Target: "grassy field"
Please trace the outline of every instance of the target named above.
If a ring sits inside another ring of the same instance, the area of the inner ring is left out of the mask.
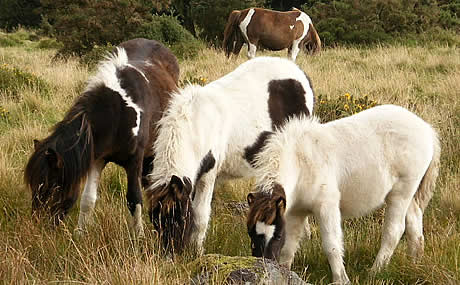
[[[63,118],[65,112],[85,86],[85,82],[94,71],[80,64],[77,59],[60,60],[54,59],[55,49],[38,49],[32,42],[22,46],[0,47],[0,263],[0,284],[31,283],[37,284],[46,283],[165,284],[186,284],[194,270],[189,264],[191,257],[178,257],[174,262],[160,254],[147,215],[144,216],[147,232],[145,240],[136,241],[130,240],[126,219],[128,211],[125,205],[126,178],[124,172],[114,165],[103,172],[95,214],[95,222],[86,236],[78,240],[72,235],[77,223],[78,207],[74,208],[63,224],[55,230],[43,223],[38,224],[30,218],[30,194],[22,181],[24,166],[33,149],[33,139],[48,136],[50,127]],[[388,103],[397,104],[408,108],[433,125],[439,131],[442,144],[442,164],[435,195],[425,213],[425,256],[419,263],[413,264],[406,254],[405,239],[401,241],[388,267],[374,278],[369,277],[368,273],[379,247],[382,219],[382,210],[371,216],[344,222],[345,242],[345,261],[348,274],[354,284],[460,284],[460,49],[456,47],[438,46],[422,47],[384,46],[372,48],[344,48],[326,49],[318,56],[312,58],[301,53],[296,61],[310,77],[317,96],[333,99],[348,93],[354,96],[367,96],[381,104]],[[233,256],[250,256],[249,241],[245,227],[245,213],[234,206],[236,202],[243,202],[252,185],[251,181],[240,180],[216,186],[213,204],[213,214],[205,246],[206,253],[216,253]],[[243,53],[238,59],[227,60],[220,50],[206,49],[195,59],[180,62],[182,81],[212,81],[231,71],[247,59]],[[303,279],[315,284],[326,284],[332,281],[328,263],[321,249],[318,227],[313,221],[311,240],[303,240],[292,267]],[[262,55],[286,56],[286,52],[257,54]]]

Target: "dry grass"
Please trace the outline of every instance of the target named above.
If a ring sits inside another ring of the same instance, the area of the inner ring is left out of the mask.
[[[8,110],[11,118],[0,120],[0,278],[5,284],[62,282],[67,283],[150,284],[183,284],[188,282],[191,268],[187,267],[190,257],[179,257],[173,261],[161,255],[150,224],[146,222],[147,238],[140,241],[130,239],[125,218],[128,214],[125,204],[126,179],[124,172],[112,165],[103,174],[99,200],[96,207],[95,222],[86,237],[77,240],[73,235],[78,213],[77,206],[57,230],[30,219],[30,195],[22,182],[23,168],[32,150],[32,139],[45,137],[50,127],[59,120],[81,90],[90,73],[86,67],[79,65],[77,60],[53,60],[54,52],[12,47],[0,49],[0,65],[5,63],[37,75],[52,86],[50,96],[42,97],[34,90],[24,88],[18,100],[11,100],[0,91],[0,105]],[[370,278],[367,273],[378,250],[382,220],[381,212],[369,217],[344,222],[346,247],[345,261],[348,274],[355,284],[458,284],[460,280],[460,181],[459,173],[460,159],[460,50],[454,47],[414,48],[400,46],[366,49],[348,48],[326,49],[317,57],[299,55],[297,62],[311,78],[316,94],[332,98],[348,93],[358,96],[367,95],[378,102],[402,105],[414,111],[438,129],[442,140],[442,168],[435,195],[425,215],[426,254],[422,261],[414,265],[405,254],[405,241],[401,242],[388,268],[374,278]],[[250,255],[249,240],[245,231],[245,214],[228,204],[233,201],[242,202],[251,188],[251,181],[240,181],[216,186],[212,218],[205,247],[207,252],[229,255]],[[329,266],[322,252],[317,225],[313,224],[312,240],[304,240],[294,262],[294,270],[311,283],[326,284],[331,281]],[[243,54],[238,58],[229,60],[219,51],[207,49],[194,59],[181,62],[181,80],[203,77],[209,82],[231,71],[247,59]],[[286,56],[285,52],[277,53],[258,53],[266,55]]]

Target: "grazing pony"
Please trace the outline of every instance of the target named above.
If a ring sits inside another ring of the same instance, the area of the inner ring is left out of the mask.
[[[244,159],[244,155],[251,157],[252,153],[245,153],[245,148],[254,144],[260,132],[278,129],[290,116],[299,115],[309,116],[313,110],[313,92],[308,76],[294,63],[286,59],[271,57],[261,57],[245,62],[232,72],[219,79],[204,86],[189,85],[174,94],[159,124],[158,137],[154,145],[155,158],[154,163],[155,167],[149,177],[152,183],[146,192],[148,203],[150,218],[162,238],[162,244],[165,249],[180,252],[188,243],[196,244],[198,250],[201,254],[211,210],[211,201],[216,178],[227,179],[252,176],[252,168]]]
[[[291,11],[281,12],[257,8],[251,8],[243,10],[234,10],[229,16],[224,32],[223,47],[228,58],[232,52],[237,56],[245,42],[248,46],[248,57],[251,58],[255,57],[257,47],[261,46],[270,50],[278,51],[288,48],[288,57],[295,61],[299,51],[302,47],[314,53],[318,53],[321,49],[321,41],[316,30],[313,25],[309,16],[303,12],[295,8]]]
[[[50,136],[40,141],[35,141],[35,150],[29,160],[25,169],[25,181],[32,191],[32,213],[48,212],[56,223],[64,217],[78,198],[80,191],[80,183],[86,177],[86,182],[81,199],[78,232],[85,231],[97,198],[97,187],[100,175],[107,162],[113,162],[123,167],[127,174],[128,183],[127,196],[127,205],[132,217],[130,227],[133,234],[143,235],[143,228],[141,215],[142,205],[141,178],[144,164],[148,166],[153,159],[152,145],[156,136],[155,125],[160,118],[170,98],[169,92],[177,90],[179,68],[175,56],[165,47],[156,41],[143,39],[134,39],[120,44],[107,60],[100,63],[97,73],[90,79],[84,92],[79,96],[62,121],[55,125]]]
[[[313,214],[319,223],[323,246],[331,268],[334,283],[349,283],[343,262],[343,244],[341,224],[342,218],[362,216],[378,208],[386,201],[385,221],[383,226],[381,246],[371,271],[376,272],[388,263],[404,231],[407,236],[409,254],[416,259],[423,254],[424,241],[422,215],[433,194],[439,168],[440,146],[437,134],[430,125],[404,108],[392,105],[385,105],[372,108],[352,116],[324,124],[319,124],[315,118],[297,118],[289,121],[282,129],[271,134],[265,134],[265,141],[258,143],[264,146],[254,159],[257,192],[248,194],[249,209],[247,224],[254,255],[276,259],[290,268],[302,233],[302,225],[307,215]]]

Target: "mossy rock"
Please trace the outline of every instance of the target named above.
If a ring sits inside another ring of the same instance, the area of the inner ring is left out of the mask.
[[[196,259],[187,265],[192,277],[190,284],[196,285],[213,284],[292,284],[307,285],[297,274],[285,268],[278,265],[275,261],[253,257],[227,256],[216,254],[208,254]]]

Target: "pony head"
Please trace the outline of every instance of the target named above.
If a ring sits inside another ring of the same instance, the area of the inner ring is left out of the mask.
[[[252,255],[256,257],[262,257],[279,261],[280,252],[285,242],[285,225],[284,214],[286,207],[286,199],[283,187],[275,182],[271,193],[263,191],[260,191],[248,194],[247,198],[249,206],[249,210],[247,218],[247,228],[251,241]]]
[[[37,217],[43,214],[49,214],[56,225],[66,215],[68,211],[73,205],[78,197],[79,189],[79,183],[69,184],[69,180],[65,177],[69,175],[67,167],[64,162],[64,155],[56,146],[56,142],[46,139],[42,141],[34,140],[34,146],[35,150],[27,164],[25,170],[24,178],[32,193],[32,215]]]
[[[169,183],[148,191],[149,215],[155,229],[158,233],[160,237],[161,243],[164,249],[177,253],[182,252],[185,247],[189,242],[190,238],[190,234],[193,227],[193,214],[191,202],[192,182],[187,176],[182,179],[173,175]]]

